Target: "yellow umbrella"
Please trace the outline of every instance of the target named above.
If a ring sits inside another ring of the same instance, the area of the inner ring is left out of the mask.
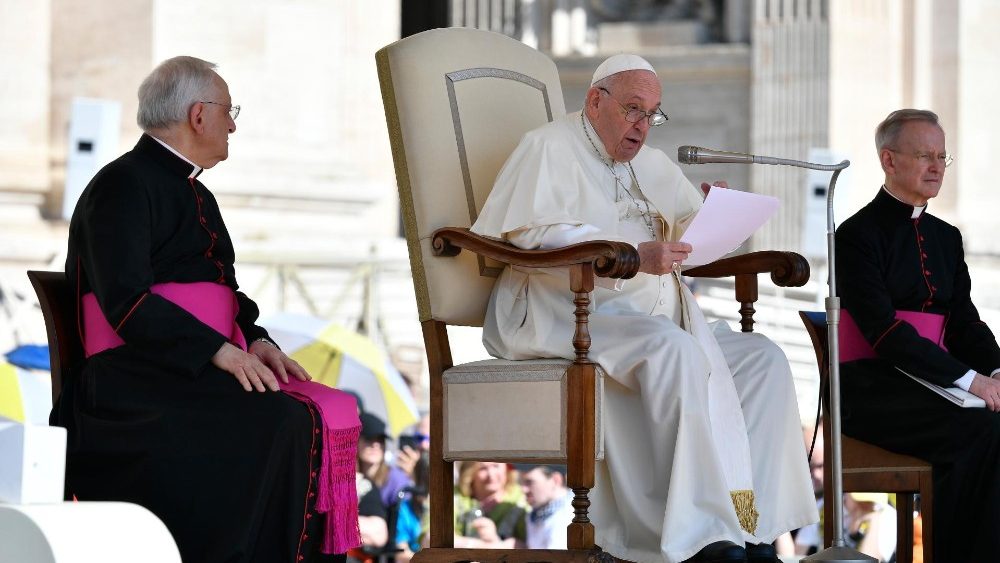
[[[365,409],[386,421],[393,435],[416,423],[419,417],[415,401],[405,381],[380,348],[369,338],[336,324],[311,316],[282,313],[268,318],[261,323],[283,350],[304,367],[314,380],[342,390],[354,391],[361,397]]]

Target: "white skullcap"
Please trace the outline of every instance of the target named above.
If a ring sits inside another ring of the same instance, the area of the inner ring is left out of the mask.
[[[591,87],[599,81],[611,75],[626,71],[639,70],[646,70],[651,72],[655,75],[656,73],[651,64],[640,56],[632,54],[617,54],[606,59],[596,70],[592,78]]]

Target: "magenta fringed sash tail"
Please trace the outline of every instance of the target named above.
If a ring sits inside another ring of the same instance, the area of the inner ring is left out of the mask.
[[[350,395],[319,383],[291,378],[288,384],[278,382],[282,391],[300,401],[315,406],[321,416],[323,431],[321,464],[318,482],[316,510],[326,516],[324,539],[321,548],[324,553],[343,553],[362,544],[358,527],[358,505],[355,481],[355,463],[360,426],[355,399]],[[190,283],[166,283],[153,285],[149,291],[178,305],[243,349],[247,349],[246,340],[235,320],[238,312],[238,303],[232,289],[225,285],[208,282]],[[89,293],[81,297],[84,352],[87,357],[125,344],[107,321],[93,293]]]

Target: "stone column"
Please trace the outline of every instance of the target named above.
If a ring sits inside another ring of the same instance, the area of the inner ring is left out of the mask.
[[[757,0],[754,7],[752,34],[751,153],[801,160],[807,160],[809,147],[827,147],[829,132],[829,22],[825,8],[827,3],[820,0]],[[796,249],[800,247],[801,221],[806,173],[804,169],[755,165],[751,169],[751,187],[754,192],[776,196],[782,200],[781,210],[755,236],[751,243],[753,249]]]
[[[0,50],[4,75],[0,84],[0,211],[0,219],[5,225],[15,221],[38,219],[37,209],[49,187],[49,155],[48,144],[50,80],[48,71],[50,62],[50,2],[46,0],[7,0],[0,3]]]

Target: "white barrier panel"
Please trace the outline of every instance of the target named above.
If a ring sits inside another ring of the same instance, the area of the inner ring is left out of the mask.
[[[0,505],[0,561],[24,563],[151,563],[181,563],[181,558],[173,538],[163,523],[147,509],[135,504],[115,502],[66,502],[53,504],[19,505]]]
[[[17,504],[56,503],[63,501],[67,439],[66,428],[0,421],[0,485],[0,501]]]

